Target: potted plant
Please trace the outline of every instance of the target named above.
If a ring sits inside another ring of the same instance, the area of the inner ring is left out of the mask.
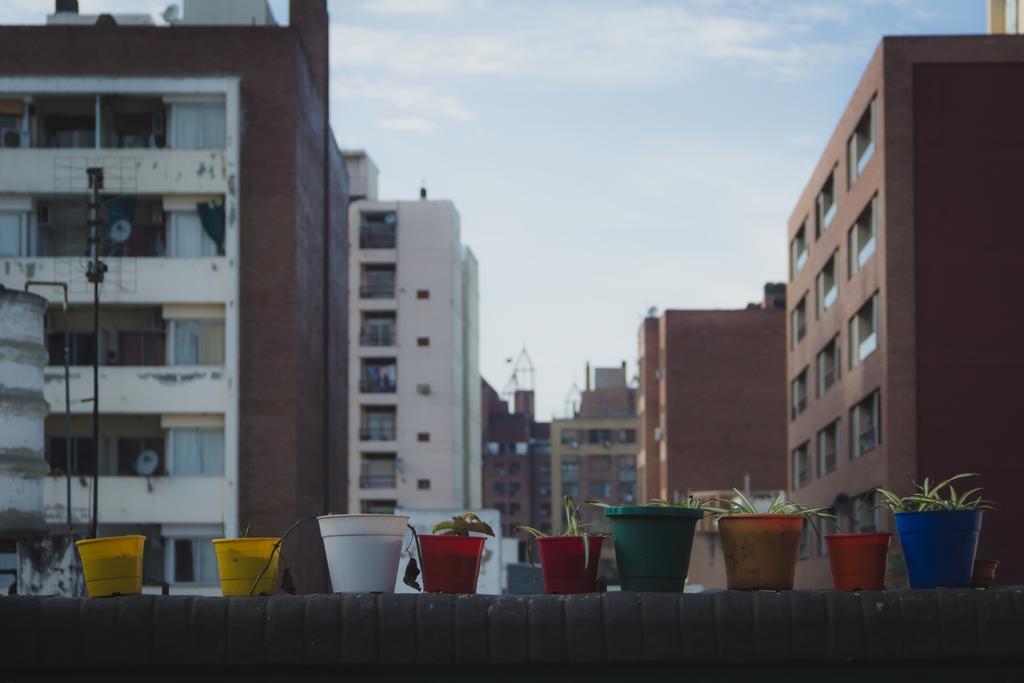
[[[886,489],[878,488],[878,493],[883,496],[883,503],[893,513],[905,559],[911,588],[967,587],[971,585],[976,550],[982,522],[983,509],[992,509],[992,503],[981,497],[982,488],[973,488],[962,494],[956,492],[953,482],[964,478],[979,476],[973,473],[962,473],[934,485],[927,477],[910,496],[901,497]]]
[[[568,594],[597,592],[597,574],[603,535],[590,532],[587,525],[580,520],[580,506],[574,504],[571,496],[564,496],[566,527],[560,536],[551,536],[533,527],[521,526],[516,528],[529,534],[528,553],[532,565],[532,546],[535,540],[539,551],[545,594]]]
[[[764,511],[758,510],[752,501],[740,491],[733,489],[736,498],[716,501],[723,506],[712,511],[718,516],[718,525],[724,554],[728,588],[742,590],[788,590],[793,588],[796,563],[801,533],[805,519],[814,524],[816,519],[831,520],[835,518],[824,508],[810,508],[784,498],[781,492]]]
[[[92,598],[136,594],[142,593],[142,570],[145,535],[126,535],[110,537],[79,540],[76,545],[81,559],[88,597]]]
[[[328,514],[317,517],[324,545],[333,591],[337,593],[370,592],[393,592],[396,583],[402,548],[409,517],[400,515],[380,514]]]
[[[681,592],[685,586],[696,524],[703,518],[705,509],[703,501],[694,495],[673,504],[661,499],[653,499],[642,505],[611,506],[599,501],[588,501],[589,504],[603,508],[605,516],[611,520],[617,565],[623,591]]]
[[[892,534],[876,532],[828,533],[824,538],[827,544],[834,589],[838,591],[884,590],[887,565],[887,558]]]
[[[424,592],[460,593],[475,594],[486,536],[495,536],[492,528],[474,513],[468,512],[433,525],[432,534],[418,535],[422,566]],[[470,536],[471,533],[484,534],[485,536]]]
[[[271,595],[275,592],[280,554],[279,549],[283,538],[265,537],[241,537],[243,538],[217,539],[212,540],[216,555],[223,596]]]
[[[884,590],[888,550],[892,534],[887,533],[857,532],[847,533],[826,534],[825,539],[828,546],[829,557],[834,589],[839,591]]]

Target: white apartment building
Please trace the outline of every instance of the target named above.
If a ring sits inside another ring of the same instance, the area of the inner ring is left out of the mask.
[[[349,337],[349,512],[391,512],[396,508],[427,510],[481,507],[480,380],[478,362],[478,265],[472,251],[461,243],[459,215],[452,201],[445,200],[382,201],[376,197],[377,169],[364,152],[345,152],[353,199],[350,205]]]

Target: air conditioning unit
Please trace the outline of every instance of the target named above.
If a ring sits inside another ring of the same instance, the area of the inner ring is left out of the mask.
[[[0,131],[0,147],[7,148],[21,148],[21,133],[20,129],[12,128],[2,128]]]
[[[431,388],[429,384],[417,384],[417,393],[423,395],[431,395]]]

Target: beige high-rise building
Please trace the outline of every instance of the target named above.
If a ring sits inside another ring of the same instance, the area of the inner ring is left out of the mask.
[[[1024,34],[1024,0],[988,0],[987,9],[987,29],[989,34]]]
[[[344,154],[353,182],[350,228],[349,304],[350,308],[349,419],[352,426],[349,444],[349,512],[389,512],[398,507],[409,509],[480,508],[481,501],[480,377],[478,363],[478,294],[477,263],[472,251],[461,243],[459,214],[450,200],[379,201],[376,197],[376,167],[363,151]]]

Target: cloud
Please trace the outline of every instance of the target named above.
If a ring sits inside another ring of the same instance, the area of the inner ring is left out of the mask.
[[[378,14],[391,15],[442,14],[450,13],[455,10],[458,4],[456,0],[371,0],[359,6],[360,11]]]
[[[331,97],[342,99],[362,99],[386,103],[402,111],[415,113],[420,116],[427,116],[460,121],[474,121],[479,118],[476,112],[470,109],[456,97],[437,92],[425,86],[408,84],[394,81],[378,81],[355,77],[355,78],[334,78],[331,85]]]
[[[436,123],[418,116],[409,116],[405,117],[387,118],[378,121],[378,126],[382,128],[396,131],[418,133],[425,133],[431,131],[436,127]]]

